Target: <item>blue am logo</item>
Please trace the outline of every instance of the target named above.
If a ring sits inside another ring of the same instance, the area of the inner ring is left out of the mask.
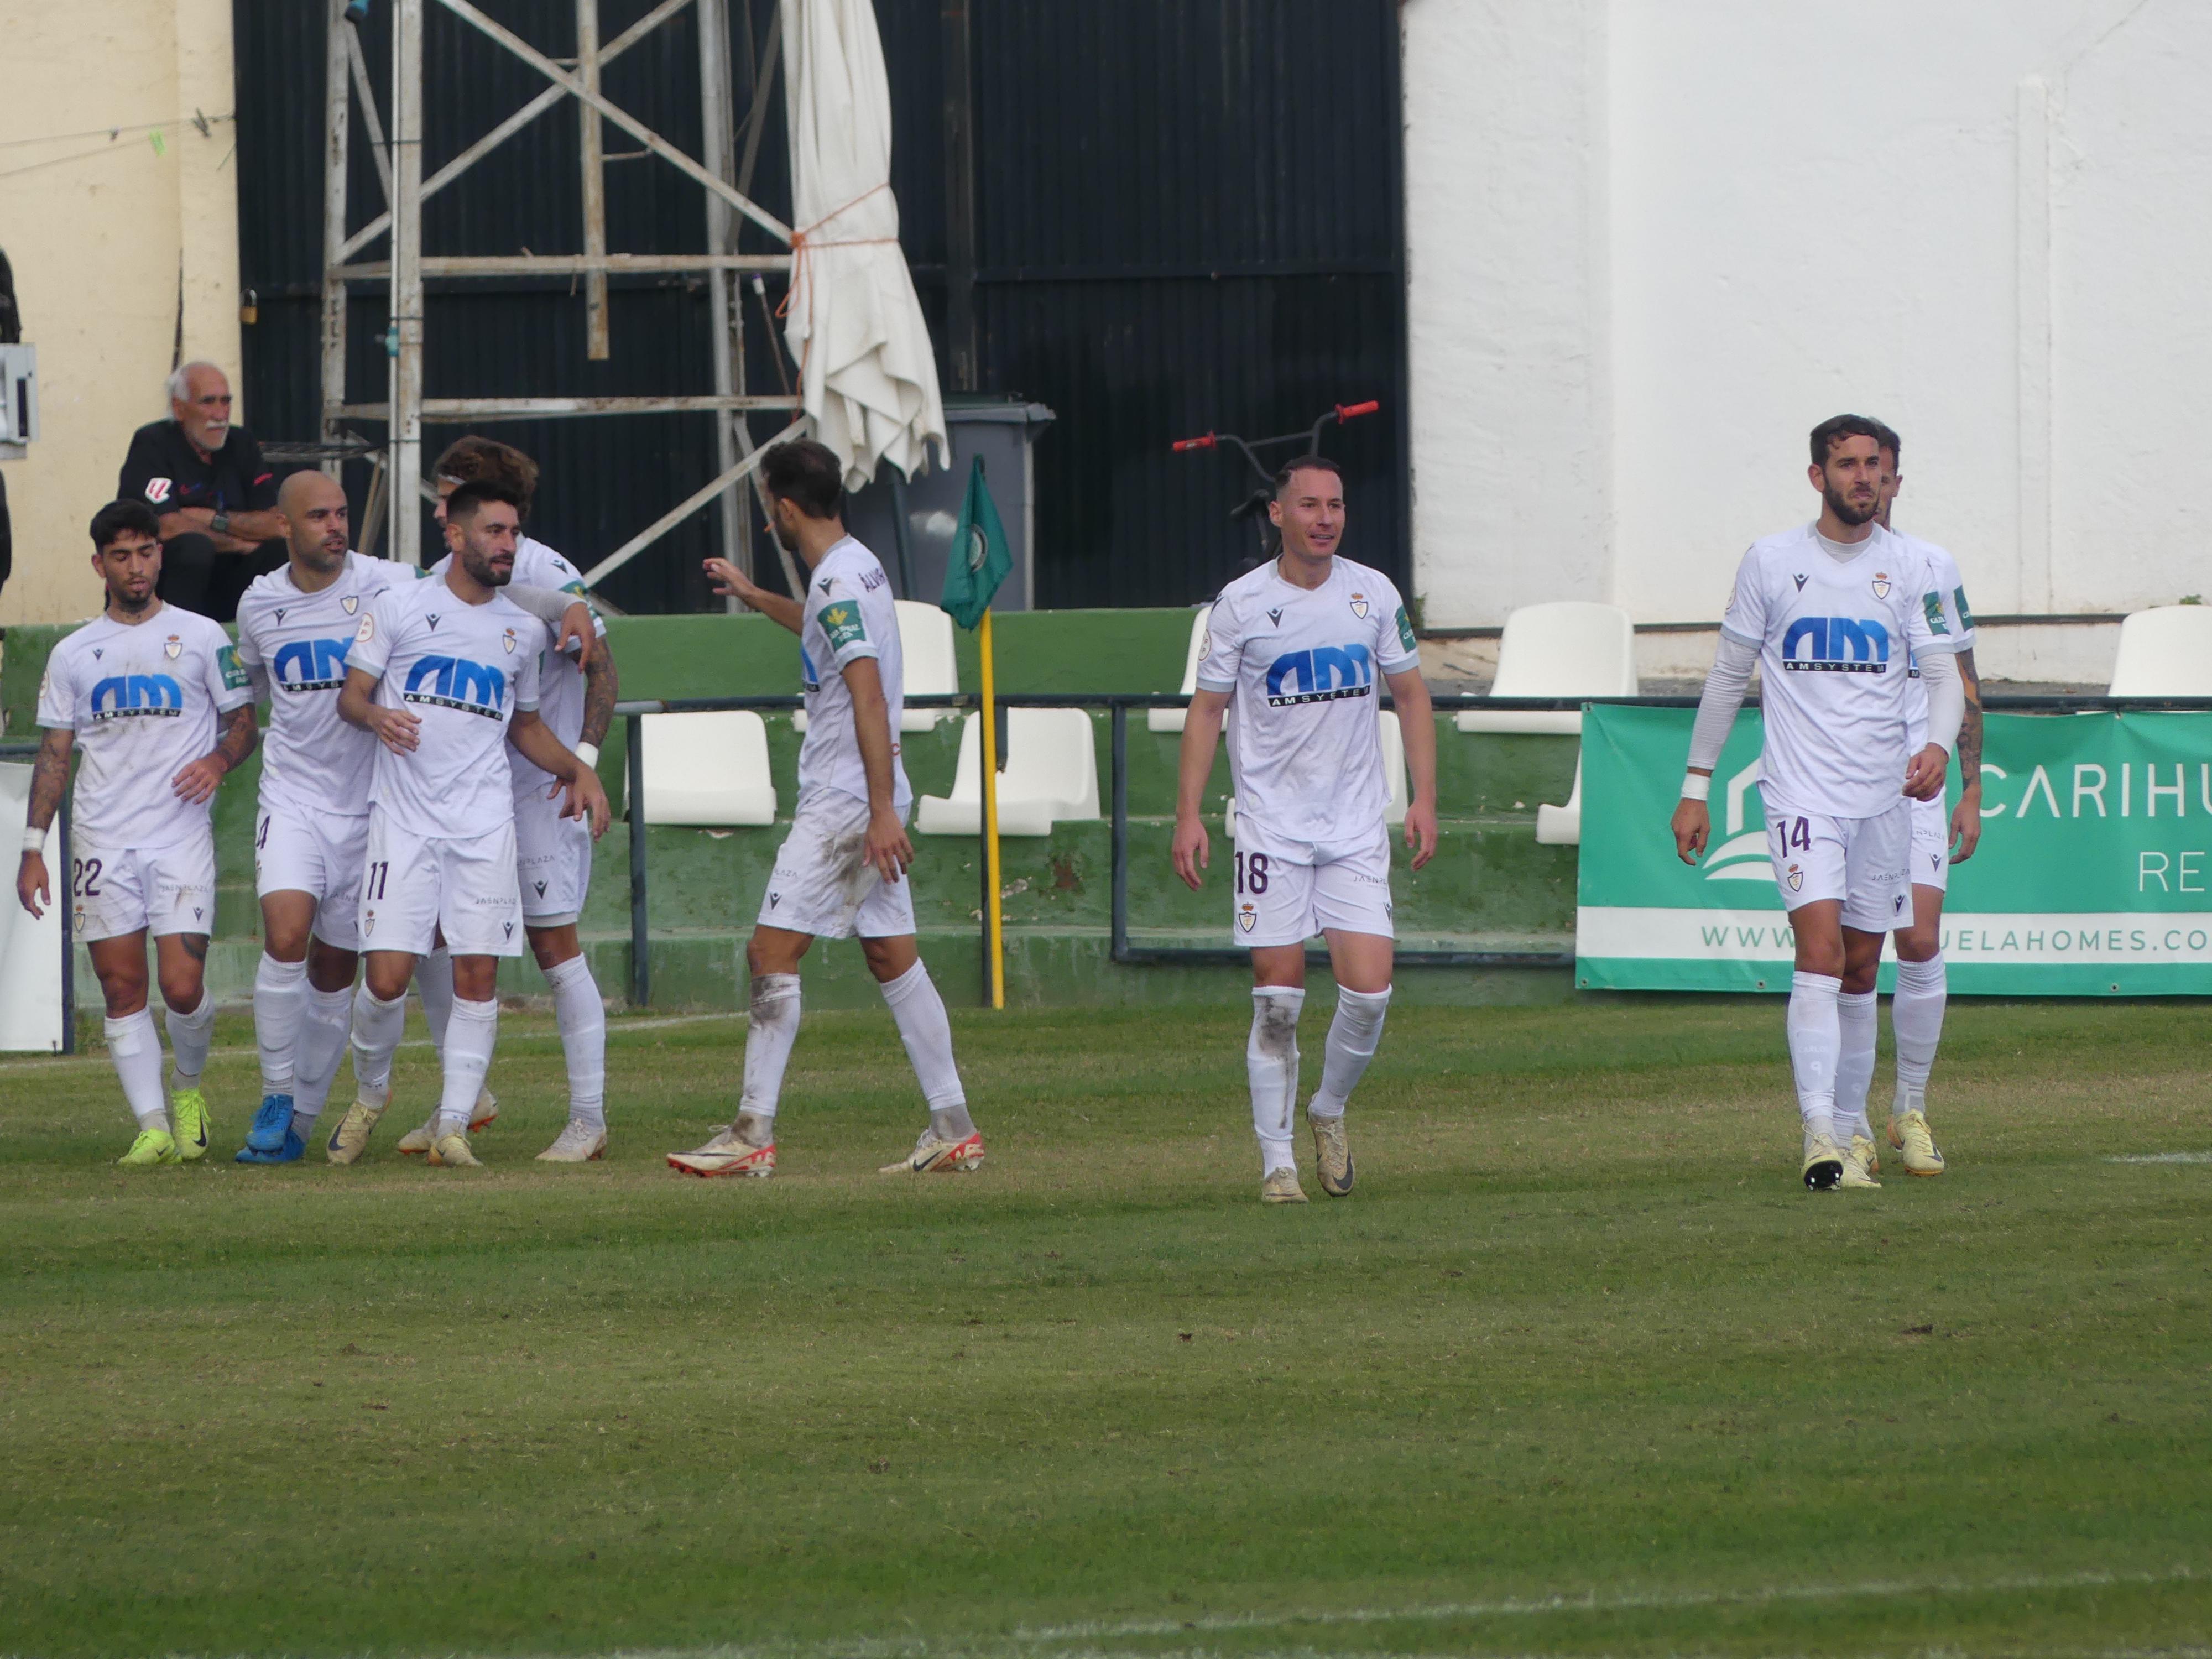
[[[1269,705],[1274,707],[1371,696],[1373,678],[1371,655],[1365,644],[1353,643],[1335,647],[1322,647],[1287,653],[1275,659],[1267,672],[1267,690]]]
[[[504,672],[497,667],[446,655],[425,655],[410,668],[402,695],[405,702],[451,708],[499,720],[502,716],[507,679]]]
[[[303,692],[340,689],[343,683],[352,639],[303,639],[287,643],[276,652],[271,668],[276,684],[288,692]]]
[[[1838,617],[1801,617],[1790,623],[1782,645],[1783,666],[1786,671],[1885,674],[1890,659],[1891,641],[1888,630],[1879,620]]]
[[[179,682],[167,674],[125,674],[106,677],[95,683],[90,696],[91,719],[96,722],[124,718],[180,718],[183,712],[183,697]]]

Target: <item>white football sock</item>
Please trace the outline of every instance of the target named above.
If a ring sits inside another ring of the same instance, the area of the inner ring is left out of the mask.
[[[387,1001],[375,995],[364,979],[353,1000],[351,1040],[357,1091],[363,1097],[388,1099],[392,1058],[404,1030],[405,1004],[404,996]]]
[[[802,987],[798,974],[754,975],[750,983],[749,1026],[743,1061],[743,1082],[739,1114],[772,1120],[777,1109],[783,1078],[799,1026]]]
[[[1925,962],[1899,962],[1892,1006],[1893,1030],[1895,1041],[1897,1089],[1893,1115],[1923,1109],[1925,1091],[1940,1041],[1948,998],[1945,960],[1940,952]]]
[[[283,962],[264,952],[258,963],[252,996],[254,1027],[261,1067],[264,1096],[293,1094],[295,1078],[295,1052],[306,1005],[307,965],[304,959],[295,963]]]
[[[1389,988],[1379,993],[1363,993],[1340,987],[1335,1012],[1325,1042],[1324,1063],[1321,1083],[1307,1108],[1310,1117],[1327,1119],[1343,1116],[1350,1097],[1377,1048],[1391,994]]]
[[[295,1057],[293,1128],[305,1140],[323,1110],[342,1062],[349,1034],[355,992],[349,984],[328,992],[308,986],[306,1018],[302,1024]]]
[[[594,1130],[605,1129],[605,1007],[586,957],[580,955],[544,971],[552,995],[566,1060],[570,1093],[569,1118]]]
[[[925,964],[918,959],[902,975],[880,985],[932,1115],[932,1128],[943,1139],[957,1140],[975,1133],[953,1051],[948,1014]]]
[[[132,1015],[105,1020],[106,1040],[130,1110],[142,1130],[171,1131],[161,1081],[161,1044],[149,1009],[142,1009]]]
[[[417,959],[414,985],[421,1000],[430,1040],[441,1054],[456,998],[450,952],[441,946]]]
[[[1841,1046],[1837,1068],[1833,1117],[1839,1146],[1847,1151],[1849,1139],[1853,1134],[1873,1138],[1867,1115],[1868,1095],[1876,1066],[1878,1014],[1876,993],[1870,991],[1862,994],[1839,993],[1837,1001]]]
[[[440,1139],[450,1133],[465,1133],[495,1047],[499,1008],[496,999],[477,1001],[455,998],[442,1053],[443,1077],[435,1132]]]
[[[1786,1022],[1789,1048],[1805,1133],[1833,1138],[1837,1072],[1841,1044],[1838,1006],[1841,981],[1838,977],[1797,971],[1794,974]]]
[[[210,1054],[216,1008],[212,997],[203,985],[198,1006],[189,1012],[181,1013],[173,1007],[167,1010],[166,1023],[173,1055],[173,1086],[180,1091],[198,1087]]]
[[[1248,1042],[1247,1062],[1254,1125],[1262,1153],[1263,1177],[1279,1170],[1295,1168],[1291,1139],[1299,1071],[1296,1030],[1305,994],[1303,988],[1260,986],[1253,990],[1254,1015]]]

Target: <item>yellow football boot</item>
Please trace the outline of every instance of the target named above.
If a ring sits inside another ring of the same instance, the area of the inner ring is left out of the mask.
[[[148,1168],[182,1162],[173,1137],[164,1129],[141,1129],[129,1151],[117,1162],[121,1168]]]
[[[1888,1138],[1892,1146],[1901,1152],[1904,1166],[1909,1176],[1933,1177],[1942,1175],[1946,1167],[1944,1157],[1935,1143],[1923,1112],[1915,1109],[1899,1115],[1893,1115],[1888,1121]]]
[[[209,1147],[211,1121],[203,1091],[197,1086],[172,1092],[171,1114],[174,1127],[175,1161],[197,1161],[204,1156]]]

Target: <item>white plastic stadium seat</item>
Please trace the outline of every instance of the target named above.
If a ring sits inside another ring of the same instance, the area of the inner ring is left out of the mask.
[[[906,696],[953,695],[958,691],[954,623],[950,615],[934,605],[903,599],[894,602],[901,640]],[[902,714],[900,730],[906,732],[926,732],[958,711],[943,708],[907,709]],[[804,733],[808,721],[802,709],[793,715],[793,728]]]
[[[1379,712],[1379,736],[1389,793],[1384,822],[1392,826],[1402,824],[1407,816],[1409,792],[1401,725],[1395,711]],[[1237,818],[1236,799],[1232,796],[1227,800],[1224,816],[1224,834],[1231,841],[1236,840]]]
[[[1488,695],[1498,697],[1568,697],[1634,696],[1639,690],[1635,669],[1633,626],[1628,612],[1613,605],[1567,600],[1523,607],[1510,614],[1501,637],[1498,674]],[[1463,710],[1455,717],[1455,727],[1461,732],[1578,735],[1582,728],[1580,710],[1546,711]]]
[[[2130,613],[2123,621],[2108,695],[2118,696],[2212,697],[2212,605],[2176,605],[2158,607]]]
[[[1013,708],[1006,711],[1007,753],[998,786],[998,821],[1001,836],[1048,836],[1056,821],[1097,820],[1101,815],[1097,764],[1091,716],[1081,708]],[[981,831],[982,758],[979,714],[964,716],[954,785],[950,797],[922,797],[915,820],[917,833],[935,836],[975,836]]]
[[[1201,660],[1211,608],[1210,605],[1197,609],[1190,632],[1185,669],[1179,692],[1188,697],[1197,690],[1197,673]],[[1188,710],[1183,708],[1154,708],[1147,711],[1147,729],[1155,732],[1181,734],[1185,729]]]
[[[777,799],[770,771],[766,724],[757,712],[739,710],[650,714],[642,719],[644,823],[708,826],[771,825],[776,821]]]
[[[1580,830],[1582,768],[1579,757],[1569,800],[1563,807],[1541,803],[1538,807],[1536,836],[1540,844],[1579,846]]]

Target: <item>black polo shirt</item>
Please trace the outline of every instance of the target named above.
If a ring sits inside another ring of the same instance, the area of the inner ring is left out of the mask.
[[[118,499],[144,500],[159,515],[191,506],[231,513],[270,510],[276,505],[277,485],[252,436],[233,425],[222,449],[204,463],[173,418],[143,425],[134,434],[118,478]]]

